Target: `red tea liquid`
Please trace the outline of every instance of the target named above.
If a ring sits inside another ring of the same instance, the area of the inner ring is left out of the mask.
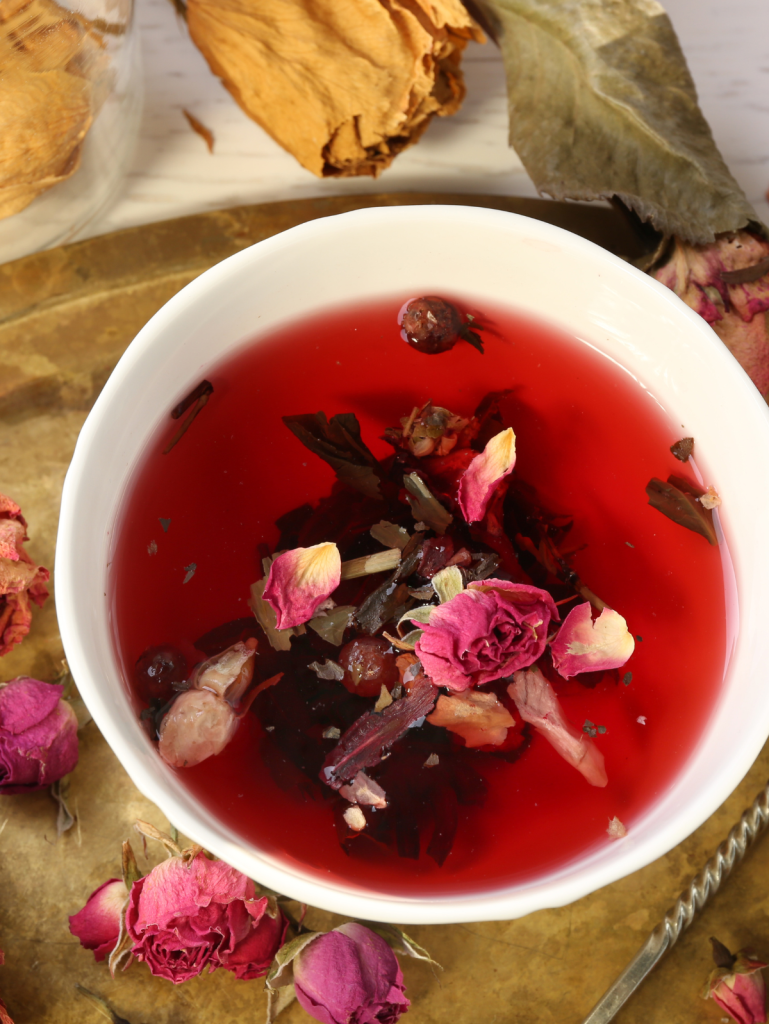
[[[592,787],[538,735],[515,764],[478,754],[476,764],[488,787],[483,806],[460,807],[458,836],[442,868],[424,854],[412,861],[370,842],[356,843],[349,855],[339,845],[328,804],[278,787],[258,750],[263,726],[249,713],[229,748],[180,775],[208,812],[258,847],[321,878],[393,894],[456,894],[524,881],[609,841],[605,829],[615,815],[629,828],[669,786],[697,743],[717,699],[726,655],[724,584],[719,552],[702,538],[671,522],[647,504],[644,487],[652,476],[691,474],[668,450],[684,432],[632,378],[586,345],[509,310],[458,304],[494,329],[485,333],[486,356],[462,342],[445,354],[427,357],[403,342],[395,320],[405,297],[332,310],[276,332],[206,371],[215,391],[196,422],[169,455],[160,454],[179,426],[168,417],[137,472],[122,516],[111,571],[115,637],[128,681],[135,661],[149,645],[172,644],[184,650],[191,664],[203,658],[191,643],[220,624],[249,615],[249,585],[262,576],[258,544],[276,544],[275,519],[304,502],[316,503],[334,484],[333,470],[303,447],[281,421],[283,414],[355,412],[365,440],[380,459],[391,451],[378,436],[426,399],[468,416],[487,392],[508,387],[518,454],[515,475],[535,486],[545,506],[573,516],[574,567],[590,588],[624,616],[638,640],[634,655],[620,675],[633,671],[630,685],[605,681],[590,690],[574,680],[557,688],[570,721],[607,727],[595,740],[605,756],[609,782],[605,790]]]

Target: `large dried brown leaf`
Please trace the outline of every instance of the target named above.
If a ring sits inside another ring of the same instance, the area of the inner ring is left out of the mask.
[[[718,153],[708,125],[698,106],[695,88],[670,20],[657,0],[477,0],[477,5],[498,38],[506,66],[510,122],[510,141],[538,189],[554,198],[588,200],[617,197],[660,230],[698,244],[712,241],[717,233],[739,229],[758,217]]]
[[[455,113],[465,93],[458,61],[467,40],[484,38],[459,0],[188,0],[187,15],[191,37],[241,107],[304,166],[319,176],[378,175],[403,148],[416,141],[434,116]]]

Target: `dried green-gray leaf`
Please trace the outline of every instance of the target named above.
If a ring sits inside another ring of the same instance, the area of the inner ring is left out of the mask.
[[[507,78],[511,143],[539,191],[558,199],[594,200],[616,197],[665,234],[675,234],[692,243],[710,243],[718,233],[732,231],[759,219],[722,159],[697,102],[696,91],[672,25],[661,4],[651,0],[475,0],[502,49]]]
[[[273,1024],[281,1012],[289,1006],[296,998],[295,987],[293,983],[277,989],[267,988],[267,1003],[266,1024]]]
[[[424,522],[438,534],[442,536],[454,518],[435,497],[421,478],[417,473],[413,472],[404,476],[404,485],[407,491],[407,497],[415,522]]]

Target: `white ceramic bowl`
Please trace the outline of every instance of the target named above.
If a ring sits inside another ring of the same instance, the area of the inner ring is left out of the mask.
[[[710,328],[666,288],[595,245],[554,226],[511,214],[474,208],[430,206],[364,210],[304,224],[232,256],[191,283],[158,312],[133,341],[104,388],[81,433],[64,488],[56,561],[56,599],[61,633],[69,663],[94,720],[137,786],[187,835],[230,864],[276,890],[327,910],[381,921],[437,923],[514,918],[539,909],[564,905],[653,861],[689,835],[720,805],[744,776],[769,734],[769,632],[765,626],[769,612],[769,534],[764,525],[769,489],[769,410],[750,381]],[[696,437],[699,452],[706,453],[707,480],[717,481],[734,568],[730,616],[734,644],[722,694],[704,734],[679,775],[622,842],[608,845],[524,884],[483,894],[428,898],[386,897],[328,884],[262,854],[204,812],[178,778],[161,761],[131,709],[113,647],[106,594],[111,536],[130,475],[170,404],[197,384],[210,366],[254,336],[316,309],[357,298],[413,293],[416,285],[422,292],[460,293],[500,305],[513,305],[587,341],[625,367]]]

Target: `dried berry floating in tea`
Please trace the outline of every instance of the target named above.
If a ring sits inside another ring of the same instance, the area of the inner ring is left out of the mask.
[[[416,350],[426,354],[433,355],[450,350],[462,339],[467,341],[483,354],[482,340],[476,331],[481,327],[475,323],[476,330],[471,330],[467,323],[463,322],[459,312],[453,304],[437,296],[425,296],[410,301],[403,313],[400,323],[404,339]]]

